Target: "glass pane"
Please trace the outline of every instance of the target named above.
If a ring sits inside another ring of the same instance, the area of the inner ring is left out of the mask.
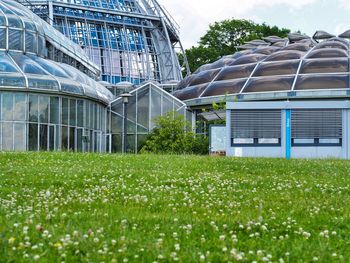
[[[84,101],[82,100],[78,100],[77,103],[77,111],[78,109],[77,116],[77,126],[82,127],[84,126]]]
[[[280,51],[273,54],[268,57],[265,61],[273,61],[290,60],[298,60],[304,56],[305,52],[290,50],[286,50],[284,51]]]
[[[284,77],[280,76],[282,77],[269,77],[255,78],[251,79],[246,87],[243,92],[257,92],[276,91],[284,91],[291,90],[292,85],[294,80],[294,77]]]
[[[61,150],[63,151],[67,151],[68,149],[68,127],[66,126],[62,126],[61,129]]]
[[[6,29],[4,28],[0,28],[0,48],[2,49],[6,49],[6,41],[7,43],[6,34]]]
[[[28,75],[28,87],[32,89],[45,89],[52,90],[50,89],[56,90],[60,89],[57,81],[52,79],[48,79],[47,77],[38,77],[34,78]]]
[[[59,124],[59,97],[50,97],[50,123],[57,124]]]
[[[341,49],[331,48],[323,48],[321,49],[317,49],[311,52],[310,53],[307,57],[308,58],[331,58],[344,57],[348,57],[348,55],[347,51]]]
[[[135,153],[136,148],[135,141],[136,138],[135,135],[132,135],[128,134],[127,139],[127,152],[130,153]]]
[[[69,117],[68,108],[68,99],[66,98],[62,98],[62,124],[64,124],[68,125],[68,115]]]
[[[122,132],[123,126],[123,118],[120,116],[113,113],[112,112],[111,119],[111,127],[112,133]]]
[[[30,94],[29,97],[29,121],[32,122],[38,122],[39,117],[38,110],[39,104],[39,100],[37,95],[34,95]]]
[[[11,29],[8,30],[9,38],[9,48],[12,50],[23,50],[23,35],[22,31]]]
[[[14,120],[19,121],[25,121],[26,119],[26,95],[24,94],[19,94],[19,93],[14,95],[15,99],[14,106],[14,110],[13,112],[14,116]]]
[[[128,117],[127,115],[128,120],[133,120],[131,121],[136,122],[136,96],[133,96],[129,98],[129,103],[127,105]]]
[[[83,134],[83,130],[81,129],[77,129],[77,150],[78,152],[82,152],[83,148],[82,150],[83,143],[82,138]]]
[[[2,123],[2,150],[5,151],[13,151],[13,135],[14,137],[13,130],[13,124],[11,123]]]
[[[174,111],[173,104],[173,100],[169,99],[165,94],[163,94],[162,109],[162,114],[164,115],[168,113],[169,112],[170,112]]]
[[[49,149],[50,151],[54,151],[56,149],[55,144],[55,127],[53,126],[49,126]]]
[[[239,66],[232,66],[223,68],[216,79],[216,81],[225,80],[236,79],[241,78],[245,78],[249,77],[251,73],[254,69],[256,65],[241,65]]]
[[[218,81],[213,82],[205,91],[202,96],[205,97],[209,96],[213,96],[229,94],[235,94],[240,92],[244,85],[247,80],[245,79],[240,79],[236,80]]]
[[[34,53],[36,50],[37,41],[36,40],[36,36],[34,32],[33,33],[31,32],[26,31],[25,36],[26,37],[25,39],[26,43],[25,48],[26,52],[30,52]]]
[[[29,127],[28,143],[28,147],[30,151],[37,151],[38,149],[38,125],[36,124],[31,124],[30,122]]]
[[[266,58],[268,56],[261,54],[248,54],[250,55],[245,55],[239,58],[232,63],[231,62],[230,66],[237,65],[248,64],[252,63],[256,63]]]
[[[50,98],[48,96],[39,96],[39,118],[41,123],[48,123],[49,104]]]
[[[154,121],[156,117],[161,116],[161,94],[160,94],[156,91],[152,89],[151,92],[151,101],[150,105],[151,109],[151,127],[152,129],[154,125]]]
[[[263,63],[258,67],[254,74],[254,76],[266,76],[283,75],[287,75],[296,74],[298,68],[300,63],[301,62],[297,60],[295,61],[290,61]]]
[[[306,73],[331,73],[344,72],[348,72],[349,68],[349,64],[348,59],[326,59],[322,60],[305,60],[302,65],[301,70],[301,74]]]
[[[70,116],[69,120],[70,118],[69,125],[72,126],[76,126],[76,100],[72,99],[68,100],[70,101],[70,109],[69,107],[70,112]]]
[[[174,94],[178,99],[182,100],[186,100],[199,97],[199,96],[204,90],[208,85],[210,83],[205,83],[207,84],[203,84],[195,86],[188,87],[184,89],[176,91]]]
[[[142,148],[143,147],[146,140],[147,140],[148,134],[137,134],[137,152],[139,152]]]
[[[24,55],[19,53],[13,52],[11,52],[10,55],[16,63],[21,69],[24,73],[40,75],[48,75],[38,64],[27,56]]]
[[[40,145],[40,151],[47,151],[48,149],[48,125],[42,125],[41,123],[40,128],[40,132],[39,136],[40,140],[39,147]]]
[[[112,152],[114,153],[118,152],[122,152],[122,135],[120,134],[112,134]]]
[[[10,72],[14,73],[19,72],[12,60],[7,56],[5,52],[1,51],[0,52],[0,72]]]
[[[138,124],[143,126],[146,128],[148,128],[149,124],[149,90],[147,87],[147,89],[140,91],[139,91],[137,96],[138,100],[137,119]]]
[[[303,75],[299,76],[296,83],[295,90],[321,89],[345,89],[349,88],[349,76],[344,74],[339,75]]]
[[[70,151],[74,151],[75,149],[75,128],[71,127],[69,129],[69,149]]]
[[[26,149],[26,125],[23,123],[15,123],[14,126],[14,150],[17,151],[25,151]]]
[[[12,121],[13,119],[13,94],[9,93],[3,93],[2,98],[2,120],[8,121]]]
[[[218,73],[220,69],[215,69],[213,70],[209,70],[203,71],[199,73],[194,75],[194,76],[189,84],[189,86],[193,86],[204,83],[211,82],[213,79]]]

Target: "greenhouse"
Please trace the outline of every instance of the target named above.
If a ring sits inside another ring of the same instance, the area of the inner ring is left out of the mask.
[[[192,75],[180,82],[174,95],[183,101],[197,113],[197,118],[204,117],[211,121],[222,118],[226,120],[226,153],[231,156],[256,157],[319,158],[332,157],[350,159],[350,153],[350,105],[348,101],[350,96],[349,73],[349,43],[350,31],[345,32],[337,37],[323,31],[318,31],[312,38],[304,35],[290,34],[286,39],[272,36],[259,40],[250,41],[239,47],[240,51],[230,56],[224,57],[214,63],[202,66]],[[226,110],[216,111],[212,109],[212,103],[221,103],[226,101]],[[202,113],[202,108],[206,108],[208,112]]]
[[[95,0],[78,1],[68,0],[64,1],[56,0],[51,1],[41,0],[17,0],[54,27],[68,38],[82,47],[88,56],[102,71],[102,80],[114,84],[124,81],[139,84],[151,80],[161,83],[182,79],[181,66],[188,68],[185,58],[184,65],[180,65],[176,53],[182,53],[186,59],[179,37],[179,27],[163,7],[155,0],[121,0],[117,1]]]
[[[107,107],[113,96],[107,89],[88,76],[97,77],[100,70],[89,60],[80,47],[68,40],[62,35],[21,5],[9,0],[0,2],[0,32],[1,36],[0,65],[0,149],[4,151],[21,150],[42,151],[53,150],[88,151],[104,151],[105,137],[107,122]]]
[[[127,118],[119,102],[121,100],[107,89],[108,83],[101,81],[101,64],[96,65],[79,45],[68,39],[62,34],[21,4],[11,0],[0,1],[0,151],[48,151],[111,152],[121,151],[121,132],[124,127],[122,120]],[[137,152],[142,142],[153,127],[153,119],[170,111],[176,111],[182,114],[186,113],[186,105],[162,89],[150,83],[137,87],[131,83],[130,104],[128,109],[129,115],[127,119],[129,143],[128,152]],[[175,82],[170,82],[171,88]]]
[[[162,116],[169,112],[176,112],[181,115],[191,118],[191,114],[187,112],[185,104],[154,84],[152,83],[147,83],[130,92],[131,96],[129,100],[127,109],[128,113],[127,134],[128,139],[127,144],[127,152],[132,153],[137,153],[146,139],[149,132],[155,127],[154,123],[157,117]],[[114,152],[121,152],[123,147],[122,134],[123,136],[123,121],[124,111],[122,98],[118,98],[111,103],[111,128],[110,147],[109,151]]]

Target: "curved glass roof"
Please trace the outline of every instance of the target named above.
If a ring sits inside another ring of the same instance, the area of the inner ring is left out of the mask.
[[[62,93],[67,95],[84,96],[107,104],[114,98],[111,92],[103,86],[80,71],[73,67],[66,64],[54,62],[40,57],[34,54],[24,54],[19,52],[9,51],[11,52],[0,51],[0,89],[25,89],[49,92]]]
[[[99,69],[88,57],[80,46],[68,39],[62,34],[21,4],[11,0],[2,0],[0,3],[0,50],[21,51],[27,53],[37,54],[44,57],[46,56],[45,41],[47,41],[53,46],[64,53],[82,63],[86,67],[97,75],[99,75]]]
[[[202,66],[194,73],[181,81],[173,95],[182,100],[187,100],[228,95],[251,94],[269,93],[274,94],[293,91],[297,92],[330,90],[331,91],[347,91],[350,87],[349,61],[350,57],[349,41],[343,38],[333,36],[322,31],[318,31],[315,38],[311,38],[304,35],[291,34],[288,38],[284,39],[273,36],[259,40],[251,41],[241,46],[242,50],[230,56],[226,56],[213,63]],[[324,41],[315,41],[320,39]]]

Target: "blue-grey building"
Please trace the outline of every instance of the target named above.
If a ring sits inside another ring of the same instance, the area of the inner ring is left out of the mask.
[[[224,57],[214,63],[202,66],[192,75],[187,77],[179,84],[174,95],[183,101],[197,113],[197,118],[204,118],[208,120],[214,120],[221,119],[226,120],[226,131],[224,149],[229,156],[244,157],[318,158],[330,157],[350,159],[350,103],[350,70],[349,65],[350,55],[350,31],[345,32],[337,37],[319,30],[312,38],[307,36],[296,34],[290,34],[288,38],[268,37],[263,40],[253,40],[239,47],[242,50],[230,56]],[[212,103],[226,102],[226,110],[213,110]],[[202,108],[208,109],[203,113]]]

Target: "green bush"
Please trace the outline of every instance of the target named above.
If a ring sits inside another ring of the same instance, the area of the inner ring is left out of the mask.
[[[164,116],[157,117],[155,121],[156,126],[149,135],[145,143],[140,152],[141,153],[155,153],[178,154],[208,154],[208,139],[204,136],[195,134],[191,130],[190,123],[185,120],[184,116],[173,112],[169,112]]]

